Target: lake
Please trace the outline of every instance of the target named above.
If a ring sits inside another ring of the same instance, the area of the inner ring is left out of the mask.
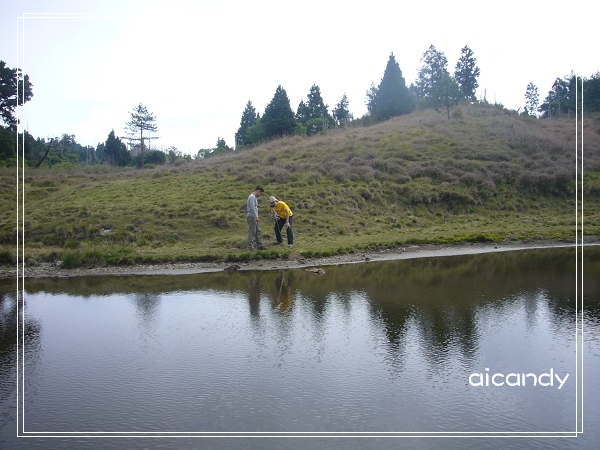
[[[1,280],[0,359],[0,448],[21,449],[332,448],[474,448],[593,449],[600,438],[600,247],[590,246],[576,254],[576,248],[539,249],[322,267],[326,274],[314,274],[303,269],[227,272],[174,276],[98,276],[25,280],[21,359],[17,367],[17,300],[15,280]],[[17,413],[24,432],[17,438]],[[17,369],[21,380],[17,398]],[[573,436],[583,425],[584,434]]]

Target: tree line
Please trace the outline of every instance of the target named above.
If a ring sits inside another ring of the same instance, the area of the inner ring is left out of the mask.
[[[574,116],[576,111],[592,112],[596,112],[600,111],[600,72],[597,72],[588,78],[584,78],[571,74],[556,78],[551,89],[543,102],[539,105],[539,97],[537,85],[530,83],[527,86],[525,96],[525,105],[523,114],[533,116],[539,115],[541,118],[545,118],[567,116]]]
[[[133,108],[130,113],[131,119],[124,124],[125,136],[117,136],[113,128],[108,135],[106,141],[97,144],[95,148],[89,145],[83,146],[77,142],[74,135],[64,134],[60,137],[42,138],[35,138],[27,131],[17,134],[17,120],[14,116],[15,100],[11,111],[8,107],[3,112],[6,116],[8,126],[0,126],[0,166],[16,166],[16,157],[17,139],[23,152],[26,165],[36,167],[67,167],[79,164],[104,164],[116,166],[131,166],[140,167],[163,164],[181,159],[191,159],[190,155],[184,155],[175,147],[170,147],[163,151],[152,150],[149,143],[152,138],[144,133],[157,131],[154,114],[149,112],[145,106],[141,104]],[[129,142],[129,148],[124,142]],[[27,87],[31,91],[31,84]]]
[[[231,152],[269,140],[289,135],[314,135],[335,127],[368,125],[413,112],[417,109],[433,108],[444,112],[450,120],[450,110],[464,100],[475,101],[480,71],[473,51],[465,45],[454,68],[454,73],[450,73],[446,55],[432,44],[422,55],[416,81],[407,86],[395,56],[391,53],[379,84],[372,83],[365,96],[367,114],[355,120],[349,109],[349,102],[345,93],[337,104],[331,108],[324,101],[319,86],[314,84],[310,87],[306,100],[302,99],[295,111],[291,107],[289,98],[284,88],[280,85],[261,116],[250,100],[246,103],[235,138],[235,147],[228,146],[223,138],[218,137],[215,148],[201,149],[193,156],[205,158]],[[160,164],[186,157],[175,146],[162,151],[150,150],[151,132],[157,132],[155,116],[141,103],[131,111],[131,120],[124,125],[125,136],[117,136],[112,129],[106,140],[95,147],[77,144],[74,135],[65,134],[47,140],[33,137],[26,130],[20,136],[27,164],[34,166],[64,164],[105,164],[121,166],[133,165]],[[600,111],[600,71],[588,78],[582,78],[572,74],[557,78],[544,101],[540,105],[538,89],[532,82],[526,86],[524,114],[542,118],[568,116],[581,108],[581,97],[585,98],[582,111],[593,112]],[[33,87],[27,75],[23,75],[20,70],[7,67],[4,61],[0,61],[0,116],[5,125],[0,127],[0,165],[16,165],[16,131],[18,122],[14,114],[16,108],[33,98]],[[480,101],[488,103],[484,96]],[[17,99],[17,89],[21,94]]]
[[[366,94],[367,115],[357,120],[361,124],[378,122],[397,116],[410,113],[416,108],[445,108],[449,118],[451,107],[465,99],[474,100],[480,72],[473,52],[467,45],[462,49],[460,58],[456,65],[454,75],[449,74],[447,57],[443,53],[431,45],[421,58],[423,65],[419,71],[417,81],[408,87],[393,53],[389,57],[383,76],[379,84],[372,83]],[[349,104],[346,93],[329,113],[329,106],[324,103],[319,86],[315,85],[311,86],[306,101],[301,100],[294,114],[285,89],[279,84],[271,101],[267,106],[262,117],[258,113],[250,100],[246,104],[235,139],[236,148],[245,146],[286,135],[298,134],[309,136],[333,127],[345,126],[355,121],[349,110]]]
[[[302,99],[294,114],[284,88],[279,84],[272,100],[267,106],[261,118],[250,100],[246,104],[235,139],[236,149],[286,135],[298,134],[310,136],[332,127],[351,125],[368,125],[413,112],[416,109],[434,108],[439,111],[443,109],[450,120],[450,109],[463,101],[477,101],[476,91],[479,86],[478,79],[481,73],[472,49],[465,45],[455,66],[453,75],[449,71],[447,57],[432,44],[421,56],[422,67],[418,71],[417,80],[408,87],[393,53],[389,57],[383,76],[379,84],[372,83],[366,94],[367,115],[355,120],[349,110],[349,103],[345,93],[330,115],[328,106],[322,99],[320,88],[316,85],[311,86],[306,102]],[[583,78],[572,75],[557,79],[543,103],[539,105],[537,89],[531,82],[526,88],[524,115],[545,117],[566,115],[581,107],[581,98],[585,98],[583,112],[600,112],[600,71],[589,78]],[[583,86],[579,93],[577,106],[575,85]],[[485,96],[479,100],[487,104]]]

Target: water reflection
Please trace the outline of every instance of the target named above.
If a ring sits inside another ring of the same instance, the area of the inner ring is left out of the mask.
[[[290,312],[293,304],[294,296],[294,289],[293,285],[295,276],[293,271],[282,271],[276,276],[274,288],[276,288],[271,295],[273,309],[277,311],[281,314],[284,314]]]
[[[249,312],[255,324],[260,320],[260,295],[261,290],[260,279],[259,275],[256,272],[252,277],[248,277],[248,286],[247,290],[248,294]]]
[[[494,370],[528,370],[533,365],[541,371],[570,358],[575,312],[575,249],[557,249],[369,263],[325,268],[325,275],[317,275],[301,269],[257,272],[216,273],[181,276],[106,277],[26,280],[27,295],[38,295],[44,307],[43,314],[51,315],[51,306],[70,301],[68,325],[89,324],[92,312],[105,310],[105,317],[98,318],[98,330],[111,314],[120,313],[124,317],[114,325],[114,339],[106,338],[104,345],[82,353],[81,358],[98,358],[97,369],[104,380],[114,380],[113,370],[128,382],[126,392],[120,392],[118,384],[104,383],[102,393],[113,394],[114,405],[98,396],[97,407],[108,424],[116,407],[126,424],[129,413],[142,416],[140,429],[161,428],[166,422],[175,430],[223,429],[252,430],[388,430],[396,425],[395,430],[498,430],[496,422],[481,419],[496,414],[492,407],[505,406],[501,419],[507,430],[532,425],[517,418],[527,408],[551,412],[535,419],[532,426],[545,430],[553,428],[560,393],[502,391],[486,392],[465,388],[466,375],[494,362]],[[600,249],[586,249],[584,264],[585,325],[588,335],[600,340]],[[78,377],[80,392],[99,390],[99,374]],[[39,353],[41,324],[31,320],[28,347]],[[2,331],[1,358],[8,354],[10,333]],[[16,314],[15,303],[7,297],[5,310]],[[155,402],[167,402],[158,415]],[[104,356],[121,362],[111,364],[100,359]],[[130,334],[134,327],[142,340]],[[37,423],[47,419],[40,411]],[[55,327],[63,318],[53,318]],[[52,368],[61,374],[58,364]]]
[[[539,287],[543,285],[550,312],[555,316],[555,322],[570,327],[574,315],[575,301],[574,295],[575,277],[574,264],[575,248],[562,248],[409,260],[326,267],[326,275],[316,275],[301,269],[276,271],[198,274],[182,276],[75,277],[66,280],[48,279],[27,280],[26,288],[30,292],[64,293],[77,296],[107,295],[114,293],[132,293],[141,329],[148,335],[152,334],[160,307],[160,295],[167,292],[209,290],[219,292],[245,292],[248,300],[248,311],[254,328],[259,331],[264,313],[276,318],[283,334],[294,311],[296,298],[301,298],[304,305],[310,308],[313,325],[322,326],[332,302],[339,307],[347,320],[350,316],[352,295],[361,295],[367,299],[372,320],[383,328],[390,352],[395,354],[394,359],[402,358],[410,324],[416,325],[432,364],[442,364],[449,356],[449,349],[458,350],[463,360],[469,360],[478,349],[477,311],[483,307],[505,307],[512,303],[524,304],[528,326],[534,326],[538,312]],[[600,288],[597,275],[600,271],[600,251],[593,246],[584,252],[584,294],[596,295]],[[586,318],[597,321],[600,314],[597,298],[585,297]]]
[[[23,355],[25,362],[24,370],[26,375],[24,389],[25,394],[30,393],[35,389],[35,375],[39,368],[41,348],[41,335],[42,327],[40,322],[27,314],[24,300],[22,296],[17,297],[16,292],[11,292],[4,289],[0,292],[0,412],[0,431],[9,422],[14,420],[14,415],[7,413],[16,411],[16,388],[15,381],[17,377],[17,337],[20,351],[25,351]]]
[[[135,294],[133,297],[133,302],[136,308],[136,315],[139,321],[140,329],[145,339],[150,339],[155,335],[161,298],[156,294],[144,293],[146,294]]]

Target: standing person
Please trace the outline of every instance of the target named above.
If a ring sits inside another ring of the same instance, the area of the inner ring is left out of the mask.
[[[288,247],[292,247],[293,245],[292,218],[293,214],[290,208],[285,202],[278,200],[273,196],[269,197],[270,210],[275,216],[275,233],[277,241],[276,245],[283,244],[283,239],[281,233],[281,231],[285,226],[286,230]]]
[[[259,250],[265,249],[263,242],[259,223],[258,210],[258,203],[257,198],[261,196],[264,190],[261,186],[257,186],[253,192],[249,196],[247,202],[247,218],[248,226],[247,249],[254,249],[255,240]]]

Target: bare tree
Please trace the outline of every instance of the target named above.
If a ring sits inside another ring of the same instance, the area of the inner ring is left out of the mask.
[[[133,141],[140,141],[141,162],[142,168],[144,164],[143,160],[144,148],[144,131],[153,132],[157,131],[154,114],[149,112],[145,106],[140,103],[140,104],[131,111],[131,120],[126,123],[124,129],[129,133],[128,140]],[[139,138],[136,137],[139,132]],[[146,139],[150,139],[149,135]]]
[[[526,105],[525,106],[527,114],[532,116],[537,117],[537,113],[538,109],[539,101],[538,89],[536,85],[530,82],[527,86],[525,96]]]

